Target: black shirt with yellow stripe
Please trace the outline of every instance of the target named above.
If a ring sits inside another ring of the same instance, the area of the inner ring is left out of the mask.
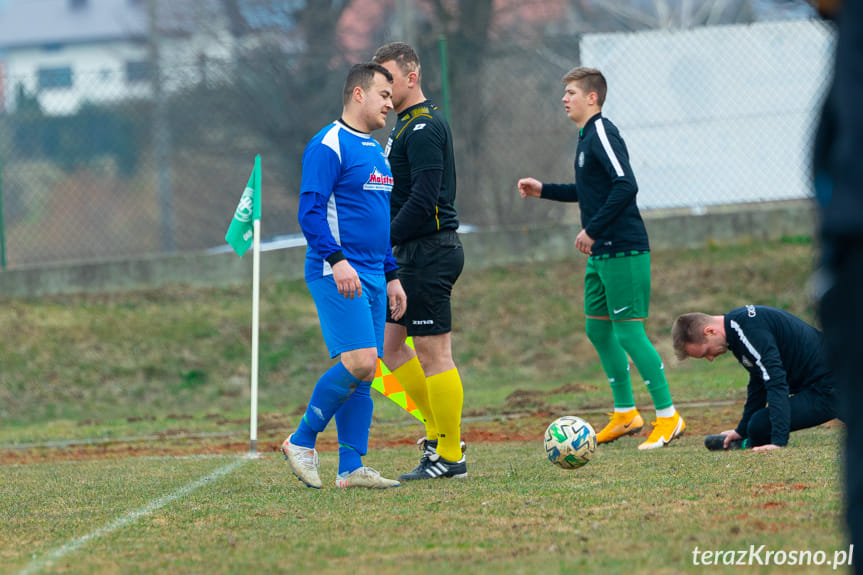
[[[387,142],[386,152],[394,179],[394,185],[391,197],[391,242],[395,245],[443,230],[454,230],[458,228],[457,213],[454,204],[456,193],[456,176],[451,129],[438,108],[427,100],[405,110],[400,114]]]

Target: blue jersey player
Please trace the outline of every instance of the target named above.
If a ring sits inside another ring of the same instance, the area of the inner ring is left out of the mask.
[[[394,317],[403,315],[408,301],[397,275],[397,266],[391,250],[389,208],[393,179],[383,148],[369,135],[373,130],[385,127],[387,114],[392,108],[392,76],[385,68],[373,63],[353,65],[345,81],[342,118],[319,131],[309,142],[304,152],[298,218],[308,244],[305,265],[305,278],[319,316],[322,333],[331,357],[340,360],[317,381],[304,415],[296,431],[284,441],[281,448],[295,475],[309,487],[321,488],[315,444],[317,436],[335,417],[339,446],[339,470],[336,487],[388,488],[398,486],[400,482],[383,477],[374,469],[363,466],[362,457],[366,454],[373,407],[370,391],[378,359],[382,356],[387,306]]]

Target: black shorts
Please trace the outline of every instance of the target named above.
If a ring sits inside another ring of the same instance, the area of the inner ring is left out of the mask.
[[[409,336],[427,336],[449,333],[452,328],[450,299],[453,286],[460,275],[464,266],[464,257],[463,248],[456,230],[446,230],[433,234],[405,242],[395,247],[394,252],[399,267],[398,276],[407,296],[407,311],[401,319],[394,322],[388,311],[387,321],[404,325]]]

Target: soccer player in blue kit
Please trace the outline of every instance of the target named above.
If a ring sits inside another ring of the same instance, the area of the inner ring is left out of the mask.
[[[396,273],[398,269],[390,245],[390,196],[394,181],[383,149],[369,134],[385,126],[388,112],[392,109],[392,76],[386,68],[372,62],[353,66],[348,73],[343,94],[343,110],[341,118],[321,130],[309,143],[304,151],[298,218],[308,245],[305,264],[305,280],[316,305],[322,332],[331,357],[340,360],[318,379],[304,415],[296,431],[283,442],[281,449],[296,476],[309,487],[320,488],[319,461],[315,447],[317,435],[335,418],[339,445],[339,471],[335,487],[387,488],[401,485],[398,481],[386,478],[370,467],[363,466],[362,457],[366,455],[373,407],[370,391],[378,360],[382,355],[387,306],[393,317],[402,317],[408,301]]]
[[[730,350],[749,373],[747,397],[741,418],[735,428],[706,438],[705,445],[710,450],[728,449],[732,447],[751,447],[756,451],[768,451],[788,445],[790,432],[818,425],[838,417],[838,395],[833,375],[827,363],[823,337],[820,331],[788,312],[765,306],[749,305],[732,310],[724,315],[710,315],[696,312],[680,315],[672,326],[673,345],[678,359],[703,358],[711,361]]]

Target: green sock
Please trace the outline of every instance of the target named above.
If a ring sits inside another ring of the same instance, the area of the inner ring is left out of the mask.
[[[646,334],[643,322],[639,321],[619,321],[614,323],[614,330],[621,345],[634,363],[645,383],[657,410],[664,409],[672,406],[673,404],[668,384],[664,374],[664,368],[661,358]]]
[[[615,408],[626,409],[631,409],[635,407],[635,403],[631,385],[629,366],[629,360],[615,333],[611,320],[603,320],[587,317],[586,322],[586,332],[589,339],[598,353],[605,373],[609,380],[613,395]]]

